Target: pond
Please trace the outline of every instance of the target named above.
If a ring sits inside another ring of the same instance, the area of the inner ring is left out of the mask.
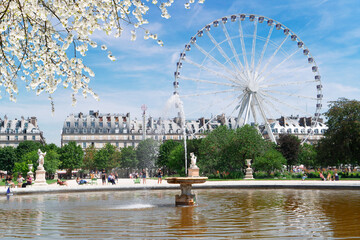
[[[80,239],[191,239],[195,238],[218,239],[287,238],[291,239],[318,238],[332,238],[351,239],[360,236],[360,192],[355,190],[273,190],[216,189],[212,190],[196,190],[198,205],[193,207],[175,207],[174,199],[180,190],[124,191],[30,195],[0,197],[0,238],[61,239],[67,238]]]

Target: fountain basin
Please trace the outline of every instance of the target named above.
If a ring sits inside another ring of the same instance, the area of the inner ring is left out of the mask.
[[[208,178],[206,177],[170,177],[165,179],[169,184],[180,184],[181,194],[175,196],[175,202],[176,206],[183,205],[194,205],[196,201],[196,196],[191,192],[192,184],[198,184],[205,183]]]

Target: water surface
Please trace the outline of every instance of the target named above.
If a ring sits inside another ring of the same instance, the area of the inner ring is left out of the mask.
[[[181,191],[173,190],[104,192],[53,194],[0,197],[0,239],[16,238],[51,239],[62,239],[66,238],[83,239],[189,239],[197,238],[208,239],[256,239],[275,238],[302,239],[306,238],[351,239],[360,237],[360,191],[350,190],[239,190],[231,189],[225,190],[218,189],[214,190],[196,190],[198,207],[174,207],[175,195]]]

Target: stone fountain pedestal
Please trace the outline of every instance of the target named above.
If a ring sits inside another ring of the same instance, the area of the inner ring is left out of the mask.
[[[191,193],[192,185],[193,184],[198,184],[206,182],[206,180],[209,178],[205,177],[170,177],[166,179],[169,184],[180,184],[181,194],[175,196],[175,202],[176,206],[183,205],[194,205],[195,203],[195,195]]]

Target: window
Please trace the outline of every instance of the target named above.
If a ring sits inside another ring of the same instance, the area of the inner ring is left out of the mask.
[[[103,129],[99,129],[99,133],[102,133],[103,131]]]
[[[99,122],[99,127],[103,127],[103,122]]]
[[[10,136],[7,136],[7,140],[9,141],[10,140]]]
[[[27,139],[27,136],[24,136],[24,141],[28,140]]]
[[[66,125],[69,129],[70,127],[70,122],[66,122]]]
[[[29,127],[28,126],[28,123],[25,123],[25,128]]]
[[[83,148],[86,148],[86,142],[83,142],[82,146],[83,144]]]
[[[108,122],[107,125],[109,127],[111,127],[111,122]]]
[[[95,129],[92,128],[91,131],[91,133],[95,133]]]
[[[158,136],[156,134],[155,139],[156,140],[158,140]]]
[[[78,129],[74,129],[74,133],[78,133],[79,130]]]
[[[75,127],[78,127],[79,126],[78,122],[75,122]]]
[[[287,129],[287,133],[292,133],[292,130],[291,129]]]
[[[69,133],[71,131],[68,129],[66,129],[66,133]]]
[[[32,139],[34,142],[35,140],[35,136],[33,134]]]
[[[135,140],[135,136],[133,134],[132,136],[132,140]]]
[[[91,122],[91,127],[95,128],[93,127],[95,127],[95,122]]]
[[[87,129],[84,128],[83,131],[83,133],[87,133]]]
[[[18,136],[15,136],[15,140],[18,141]]]
[[[116,147],[119,147],[119,143],[117,141],[116,143]]]
[[[319,132],[318,128],[317,130],[316,128],[314,131],[315,134],[318,134]]]
[[[107,133],[110,133],[110,129],[107,129]]]
[[[86,128],[87,126],[87,122],[83,122],[83,127]]]
[[[127,147],[127,143],[125,141],[124,143],[124,147]]]

